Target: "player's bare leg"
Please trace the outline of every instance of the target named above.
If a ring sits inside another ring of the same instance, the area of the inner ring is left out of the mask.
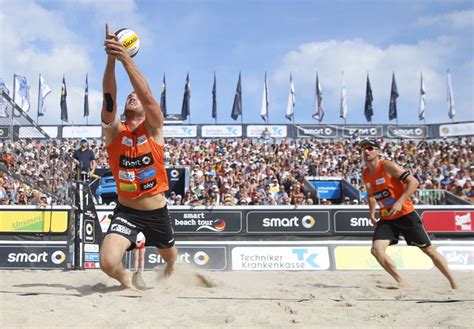
[[[122,259],[125,252],[129,247],[131,243],[129,240],[122,236],[117,234],[113,233],[106,235],[100,249],[100,266],[103,272],[109,276],[119,281],[125,288],[135,289],[132,283],[132,273],[123,267],[122,263]]]
[[[431,245],[431,246],[423,248],[419,248],[431,258],[434,264],[440,271],[448,280],[450,284],[452,289],[458,289],[459,287],[455,279],[450,270],[446,261],[442,255]]]
[[[396,281],[401,288],[406,288],[410,287],[407,281],[402,277],[397,269],[395,264],[393,260],[388,256],[386,252],[386,248],[390,245],[390,240],[374,240],[372,246],[371,251],[372,255],[376,258],[378,262]]]
[[[164,277],[167,278],[171,276],[174,272],[174,265],[176,261],[177,255],[177,250],[175,246],[166,249],[162,249],[158,248],[157,249],[160,255],[166,263],[166,266],[164,270]]]

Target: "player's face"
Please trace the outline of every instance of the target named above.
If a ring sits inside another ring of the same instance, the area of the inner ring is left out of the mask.
[[[142,105],[135,92],[133,92],[127,97],[125,109],[127,111],[135,112],[139,112],[143,111]]]
[[[370,161],[379,156],[379,149],[371,146],[366,146],[362,148],[362,153],[365,161]]]

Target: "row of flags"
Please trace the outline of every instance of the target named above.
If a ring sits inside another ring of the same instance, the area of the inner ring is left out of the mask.
[[[316,76],[315,93],[315,102],[312,117],[316,120],[320,122],[324,119],[323,93],[319,77],[317,72]],[[397,99],[399,95],[395,77],[395,73],[393,73],[391,87],[389,109],[389,120],[397,120],[398,116],[397,109]],[[374,113],[372,104],[374,100],[369,75],[367,75],[365,104],[364,105],[364,116],[368,122],[372,122],[372,117]],[[231,118],[237,120],[242,114],[242,104],[241,75],[240,72],[231,113]],[[269,94],[267,76],[266,71],[265,73],[260,116],[267,124],[269,120]],[[285,116],[289,121],[294,120],[294,112],[296,101],[296,94],[291,72],[290,74],[290,84],[287,109]],[[190,102],[191,92],[188,73],[186,79],[181,115],[181,119],[186,120],[190,114]],[[341,96],[339,117],[346,120],[348,112],[346,86],[345,88],[344,72],[342,72]],[[426,104],[425,97],[426,92],[422,72],[420,75],[420,96],[418,116],[421,121],[425,119]],[[447,101],[449,106],[448,113],[450,119],[453,119],[456,114],[454,104],[450,73],[448,69],[447,75],[448,95]],[[214,78],[212,90],[212,118],[217,119],[216,76],[214,72]],[[163,81],[160,104],[165,117],[168,115],[166,107],[166,85],[165,76],[163,76]]]
[[[13,101],[25,112],[29,112],[31,107],[30,94],[30,87],[26,76],[21,76],[14,73],[13,94]],[[46,112],[46,98],[52,91],[50,87],[49,87],[41,73],[39,74],[38,101],[38,106],[37,117],[44,116]],[[67,92],[65,77],[63,75],[61,90],[60,102],[61,116],[60,115],[62,121],[68,122]],[[84,98],[84,117],[88,117],[90,113],[89,111],[88,88],[88,75],[86,75]],[[1,84],[2,89],[8,93],[10,93],[2,81]]]
[[[27,77],[14,74],[13,95],[13,101],[27,113],[30,109],[30,88]],[[318,73],[316,73],[315,102],[312,117],[320,123],[324,118],[323,93]],[[45,99],[51,93],[51,89],[47,84],[43,76],[39,73],[38,106],[38,117],[44,115],[46,111]],[[240,115],[242,120],[242,97],[241,74],[240,72],[231,113],[231,118],[236,121]],[[397,108],[397,99],[399,95],[395,77],[393,72],[391,87],[389,109],[389,121],[398,119]],[[186,79],[180,118],[186,120],[190,115],[191,86],[188,72]],[[364,115],[368,122],[372,122],[372,117],[374,113],[372,104],[374,99],[370,82],[369,75],[367,75]],[[290,74],[290,84],[287,108],[285,116],[289,121],[294,120],[294,112],[296,101],[296,94],[291,72]],[[265,72],[261,110],[260,114],[262,119],[268,123],[269,117],[269,95],[267,77]],[[447,75],[447,88],[448,114],[450,119],[454,118],[456,114],[453,95],[450,72],[448,68]],[[65,78],[63,75],[61,90],[60,104],[62,121],[68,122],[67,91]],[[418,116],[420,120],[425,120],[426,104],[425,96],[426,92],[423,76],[421,72],[420,77],[420,94]],[[340,118],[345,120],[348,114],[347,97],[344,76],[344,72],[342,72],[340,111]],[[217,122],[217,105],[216,76],[214,72],[212,92],[212,116]],[[166,101],[166,79],[164,74],[161,93],[160,104],[164,117],[168,117]],[[84,117],[89,117],[88,84],[88,75],[86,75],[84,95]],[[2,89],[7,90],[2,80]]]

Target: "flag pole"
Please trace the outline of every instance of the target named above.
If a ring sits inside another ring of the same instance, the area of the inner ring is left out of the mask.
[[[38,104],[37,117],[36,115],[37,119],[36,121],[38,124],[39,120],[39,115],[40,105],[41,89],[41,73],[39,73],[39,77],[38,90]]]
[[[13,141],[14,139],[14,132],[13,128],[14,124],[15,108],[16,102],[15,98],[16,92],[16,84],[15,77],[16,79],[16,74],[14,74],[13,87],[13,96],[12,101],[13,103],[11,117],[12,115],[11,124],[11,137]]]

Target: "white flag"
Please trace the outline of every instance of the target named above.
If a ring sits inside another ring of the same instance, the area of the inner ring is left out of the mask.
[[[2,95],[2,97],[0,97],[0,118],[4,118],[8,117],[7,108],[7,104],[6,99],[7,98],[3,97],[3,94],[9,95],[9,91],[5,84],[4,83],[3,79],[0,78],[0,95]]]
[[[51,93],[51,89],[50,88],[46,83],[44,79],[40,73],[39,78],[39,85],[38,106],[38,116],[43,116],[45,113],[46,109],[45,98]]]
[[[448,68],[447,77],[447,99],[449,107],[448,112],[449,118],[452,119],[453,119],[456,114],[454,103],[453,93],[452,89],[451,78],[450,73]]]
[[[29,93],[30,88],[27,81],[27,77],[19,76],[15,74],[14,77],[14,91],[15,89],[14,98],[15,102],[22,110],[26,112],[29,111],[30,107],[30,91]]]
[[[425,100],[425,96],[426,92],[424,82],[422,73],[420,73],[421,78],[420,87],[420,93],[419,110],[418,114],[419,116],[419,120],[424,120],[425,118],[425,109],[426,105]]]
[[[293,119],[295,103],[295,96],[296,98],[294,85],[293,83],[292,76],[290,73],[290,87],[288,101],[287,109],[285,117],[289,120],[291,121]]]
[[[268,111],[269,103],[268,98],[269,100],[268,93],[267,76],[265,72],[265,78],[263,92],[262,101],[261,112],[261,116],[263,120],[267,121],[268,119]]]
[[[345,119],[347,118],[347,106],[346,91],[344,78],[344,74],[342,71],[342,80],[341,95],[340,114],[340,118]]]
[[[312,116],[312,117],[320,122],[321,122],[324,116],[324,112],[322,98],[322,94],[323,94],[321,86],[319,82],[318,74],[317,73],[316,80],[316,88],[315,103],[314,112]]]

